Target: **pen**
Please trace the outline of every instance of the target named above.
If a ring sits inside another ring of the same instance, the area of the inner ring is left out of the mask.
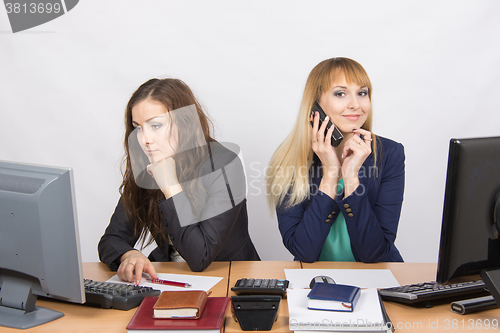
[[[174,281],[164,280],[156,278],[157,279],[153,279],[149,280],[153,283],[158,284],[160,284],[174,286],[178,287],[182,287],[186,288],[191,286],[191,284],[182,282],[178,282]]]

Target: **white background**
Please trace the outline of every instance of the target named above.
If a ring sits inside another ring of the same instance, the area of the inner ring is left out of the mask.
[[[84,0],[65,15],[28,31],[12,34],[5,8],[0,8],[0,159],[74,168],[82,254],[83,261],[98,261],[97,245],[119,198],[118,188],[121,182],[120,166],[123,155],[123,117],[125,105],[133,91],[151,77],[166,76],[180,78],[190,86],[216,124],[216,136],[219,140],[237,143],[242,149],[249,185],[248,205],[251,235],[262,260],[291,260],[291,256],[282,244],[275,216],[270,213],[265,198],[263,173],[271,155],[289,132],[296,118],[304,84],[311,69],[322,60],[336,56],[350,57],[360,62],[370,75],[373,85],[374,132],[402,143],[406,154],[406,184],[404,204],[396,243],[406,262],[437,262],[449,139],[499,135],[500,46],[500,1],[203,1],[110,1]]]

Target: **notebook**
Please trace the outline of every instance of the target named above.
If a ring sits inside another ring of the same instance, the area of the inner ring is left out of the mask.
[[[386,322],[381,305],[377,290],[373,288],[361,290],[361,294],[353,312],[321,311],[307,309],[309,289],[287,289],[287,297],[289,312],[289,329],[295,333],[302,332],[318,333],[323,332],[387,332],[390,328],[390,323]]]
[[[316,283],[308,295],[308,309],[319,310],[353,312],[355,306],[360,296],[361,289],[359,287],[348,285],[325,283]]]
[[[197,319],[201,316],[208,297],[207,291],[199,290],[191,290],[187,291],[163,291],[158,298],[157,301],[153,307],[153,316],[158,319],[161,318],[166,319],[170,318],[185,319]]]
[[[132,318],[126,328],[129,333],[152,333],[152,329],[156,332],[183,333],[193,331],[202,331],[208,333],[220,333],[224,323],[225,315],[230,298],[228,297],[208,297],[206,304],[199,319],[155,319],[153,316],[153,307],[159,297],[145,297]]]

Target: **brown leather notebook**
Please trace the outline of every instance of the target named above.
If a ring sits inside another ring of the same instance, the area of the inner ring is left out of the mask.
[[[158,298],[158,299],[153,307],[154,318],[185,319],[199,319],[207,300],[209,294],[202,290],[193,290],[191,291],[163,291]]]

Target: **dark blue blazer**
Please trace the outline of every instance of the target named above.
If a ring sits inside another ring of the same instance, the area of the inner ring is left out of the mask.
[[[321,179],[321,162],[315,154],[311,171],[311,184],[308,198],[299,204],[285,210],[282,206],[277,208],[277,216],[280,230],[285,247],[294,255],[296,260],[311,262],[318,260],[321,250],[332,225],[340,212],[344,215],[351,243],[351,249],[356,260],[363,262],[386,262],[403,261],[402,257],[394,244],[398,226],[403,199],[404,185],[404,148],[401,144],[385,138],[378,137],[378,158],[376,168],[373,163],[373,152],[365,161],[358,175],[360,184],[354,193],[346,198],[341,194],[334,200],[324,193],[318,190]]]

